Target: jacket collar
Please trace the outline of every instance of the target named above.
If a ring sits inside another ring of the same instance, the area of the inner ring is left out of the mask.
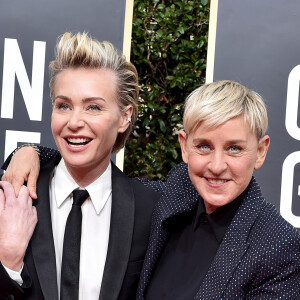
[[[248,239],[251,229],[266,203],[261,193],[260,187],[259,187],[254,178],[252,178],[250,183],[248,192],[247,192],[241,205],[231,223],[220,246],[211,266],[199,290],[195,299],[209,299],[213,294],[215,299],[220,299],[224,291],[229,280],[247,251],[249,246]]]
[[[110,231],[108,250],[101,288],[99,299],[102,300],[108,299],[113,300],[117,299],[122,286],[124,276],[127,268],[131,247],[131,243],[134,224],[134,211],[135,211],[133,190],[129,178],[125,175],[112,163],[112,207]],[[32,253],[40,284],[45,300],[58,300],[58,291],[56,275],[56,263],[50,211],[49,186],[50,177],[54,168],[59,162],[62,157],[58,156],[49,161],[41,170],[38,180],[38,199],[34,201],[38,212],[39,220],[33,236],[31,240]]]
[[[154,218],[158,221],[156,225],[163,224],[164,221],[176,215],[183,213],[188,212],[194,209],[198,202],[199,195],[197,191],[190,180],[188,174],[188,168],[186,163],[180,163],[171,170],[166,180],[165,186],[165,190],[162,196],[156,206],[154,210]]]
[[[112,206],[110,230],[109,242],[108,247],[107,254],[99,300],[105,300],[107,299],[114,300],[118,299],[118,298],[126,271],[129,259],[134,226],[135,208],[135,200],[130,179],[124,174],[112,163]]]
[[[51,217],[50,210],[49,185],[50,177],[54,168],[60,161],[61,157],[57,156],[49,161],[41,170],[37,184],[37,189],[38,199],[33,202],[36,207],[38,216],[38,222],[30,242],[34,261],[40,284],[45,300],[58,300],[58,294],[55,252],[53,239]]]

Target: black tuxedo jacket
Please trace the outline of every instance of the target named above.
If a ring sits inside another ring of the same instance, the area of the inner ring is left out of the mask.
[[[150,228],[150,223],[153,207],[160,194],[149,189],[136,180],[130,179],[124,174],[112,163],[112,209],[108,250],[99,300],[131,300],[135,298],[140,273],[148,243]],[[24,282],[22,286],[11,280],[4,268],[0,264],[0,299],[41,300],[58,300],[58,294],[54,245],[52,231],[49,198],[49,182],[52,171],[61,158],[58,154],[47,162],[42,168],[38,179],[37,188],[38,199],[34,201],[38,215],[38,222],[26,252],[22,274]]]
[[[246,299],[257,300],[286,299],[300,299],[300,235],[292,226],[281,217],[272,204],[266,202],[262,195],[259,187],[254,178],[252,178],[247,192],[240,207],[227,230],[227,231],[207,274],[194,297],[194,300],[237,300]],[[169,234],[164,222],[173,216],[188,212],[195,208],[199,196],[188,175],[187,164],[181,163],[172,169],[169,174],[164,189],[164,193],[154,209],[152,228],[147,252],[140,280],[137,300],[144,299],[154,271],[164,247],[167,243]],[[149,182],[150,187],[155,183]]]

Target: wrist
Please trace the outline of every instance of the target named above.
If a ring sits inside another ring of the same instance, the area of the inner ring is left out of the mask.
[[[20,253],[20,248],[13,250],[12,249],[7,251],[6,250],[2,248],[0,252],[0,261],[6,268],[19,272],[23,264],[23,261],[25,253],[24,252]]]
[[[5,259],[0,260],[3,266],[6,268],[16,272],[20,272],[21,269],[22,271],[23,263],[23,258],[21,259],[12,259],[14,260],[8,259],[9,260]]]
[[[30,147],[33,148],[40,158],[40,151],[38,147],[34,144],[24,144],[20,146],[15,149],[12,154],[13,155],[19,150],[22,148],[26,147]]]

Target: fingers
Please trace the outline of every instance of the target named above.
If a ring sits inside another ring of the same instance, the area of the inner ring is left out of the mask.
[[[32,210],[34,226],[32,231],[33,231],[38,221],[37,212],[36,207],[32,206]]]
[[[30,193],[30,197],[33,199],[37,199],[36,189],[36,185],[38,174],[37,172],[36,174],[36,172],[32,170],[29,175],[27,183],[27,187],[28,187]]]
[[[0,185],[3,189],[4,193],[4,196],[6,200],[6,202],[12,202],[16,200],[15,193],[12,185],[8,182],[4,181],[0,181]]]
[[[36,198],[36,183],[39,171],[40,165],[39,158],[34,148],[30,147],[24,147],[20,149],[13,155],[9,165],[2,179],[7,181],[11,183],[14,187],[15,195],[17,196],[19,195],[19,191],[22,186],[27,181],[31,194],[32,198]]]
[[[23,177],[19,177],[15,175],[17,174],[11,174],[11,172],[7,171],[6,171],[2,178],[2,180],[6,181],[12,184],[16,197],[18,197],[19,193],[20,190],[26,180],[27,179]]]
[[[19,193],[18,200],[20,202],[25,204],[26,205],[32,206],[32,200],[29,195],[29,191],[27,187],[26,186],[22,186]]]
[[[5,199],[4,194],[2,189],[0,189],[0,215],[3,210],[5,205]]]
[[[21,187],[20,192],[18,198],[16,198],[14,190],[12,185],[8,182],[4,181],[0,181],[0,185],[3,189],[2,198],[3,198],[5,203],[8,205],[12,204],[17,201],[20,203],[23,203],[27,205],[28,201],[32,206],[32,200],[29,196],[29,191],[27,187],[23,186]]]
[[[0,213],[0,261],[9,268],[15,270],[19,270],[18,266],[23,259],[30,239],[37,223],[37,215],[36,208],[32,206],[32,200],[29,196],[29,190],[24,186],[21,187],[18,199],[15,197],[14,190],[10,183],[1,181],[0,184],[3,188],[4,191],[0,190],[0,205],[3,209]],[[3,203],[5,200],[5,207],[3,207]]]
[[[3,175],[2,180],[3,180],[8,182],[12,184],[16,197],[20,196],[19,195],[20,190],[26,180],[26,178],[11,176],[7,176],[6,174],[7,172]],[[27,186],[29,190],[31,198],[36,199],[37,199],[36,188],[36,183],[38,175],[38,173],[36,173],[36,168],[34,171],[33,169],[29,175],[27,182]]]
[[[19,195],[20,190],[23,185],[25,181],[24,179],[20,178],[15,178],[14,180],[13,178],[12,184],[15,194],[16,197],[20,196]]]

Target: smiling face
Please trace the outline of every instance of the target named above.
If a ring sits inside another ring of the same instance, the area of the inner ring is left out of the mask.
[[[232,201],[244,191],[250,182],[254,169],[260,168],[264,161],[270,141],[268,136],[264,136],[258,141],[255,135],[248,124],[244,119],[242,115],[229,120],[217,127],[207,128],[203,123],[195,130],[187,135],[183,130],[179,134],[179,141],[181,146],[183,159],[188,165],[190,179],[204,201],[207,213],[211,213],[219,207],[224,205]]]
[[[99,69],[71,68],[61,72],[54,83],[52,122],[51,121],[52,132],[57,145],[69,171],[75,180],[81,177],[86,177],[85,182],[91,182],[100,176],[108,166],[112,149],[118,134],[125,131],[129,125],[128,117],[130,117],[132,112],[132,107],[128,106],[125,111],[121,112],[117,103],[116,85],[117,79],[115,74],[112,70],[106,69]]]

